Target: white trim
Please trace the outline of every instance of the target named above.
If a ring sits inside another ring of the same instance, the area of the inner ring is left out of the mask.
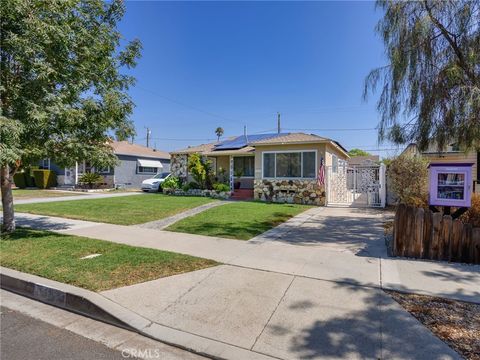
[[[289,180],[315,180],[317,177],[315,172],[314,177],[303,177],[303,158],[303,153],[307,152],[311,152],[315,153],[315,169],[317,172],[318,166],[318,150],[314,149],[304,149],[300,150],[289,150],[267,151],[261,151],[261,169],[262,179],[272,180],[276,179]],[[274,177],[264,177],[264,154],[291,153],[297,153],[301,153],[301,157],[300,161],[301,165],[301,174],[302,176],[298,177],[276,177],[277,172],[276,165],[276,154],[274,160]]]

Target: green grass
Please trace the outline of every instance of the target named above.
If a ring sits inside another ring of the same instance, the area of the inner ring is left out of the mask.
[[[91,221],[125,225],[139,224],[164,218],[207,203],[215,200],[208,198],[198,197],[168,196],[160,194],[146,194],[98,199],[91,199],[33,204],[24,204],[15,206],[15,211],[54,216]]]
[[[12,189],[14,199],[29,199],[36,198],[55,197],[72,196],[81,195],[85,195],[85,193],[78,192],[64,191],[47,190],[35,189]]]
[[[310,208],[311,207],[303,205],[281,204],[269,204],[257,202],[237,202],[210,209],[194,216],[182,220],[168,227],[167,230],[173,231],[244,240],[247,240],[268,230],[276,226],[294,216]]]
[[[164,251],[135,247],[98,240],[75,236],[59,234],[47,231],[42,231],[19,228],[12,234],[3,237],[0,241],[0,264],[5,267],[33,274],[65,283],[95,291],[110,289],[200,269],[216,265],[215,261]],[[88,259],[79,259],[84,256],[96,253],[103,254],[99,257]]]

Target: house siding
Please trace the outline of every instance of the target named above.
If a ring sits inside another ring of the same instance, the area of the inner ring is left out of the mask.
[[[151,158],[143,156],[119,155],[121,154],[117,155],[119,160],[119,164],[114,168],[115,185],[122,185],[128,188],[140,188],[142,181],[153,177],[155,174],[138,174],[137,169],[137,160],[140,159],[157,160],[161,162],[163,166],[162,172],[168,172],[170,169],[170,160],[166,159]]]

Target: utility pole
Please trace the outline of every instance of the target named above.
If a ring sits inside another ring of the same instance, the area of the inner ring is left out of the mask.
[[[281,125],[280,114],[281,113],[277,112],[277,131],[279,135],[281,131]]]
[[[146,126],[147,131],[146,136],[146,147],[148,148],[149,146],[151,131],[148,126],[147,128]]]

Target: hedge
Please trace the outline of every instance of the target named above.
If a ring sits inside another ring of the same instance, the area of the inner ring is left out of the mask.
[[[19,173],[15,173],[13,179],[16,186],[17,187],[23,189],[27,187],[26,178],[26,174],[23,172],[17,172]]]
[[[35,183],[38,188],[44,189],[56,186],[56,177],[55,172],[50,170],[39,169],[37,170],[33,170],[34,180],[35,178]]]

